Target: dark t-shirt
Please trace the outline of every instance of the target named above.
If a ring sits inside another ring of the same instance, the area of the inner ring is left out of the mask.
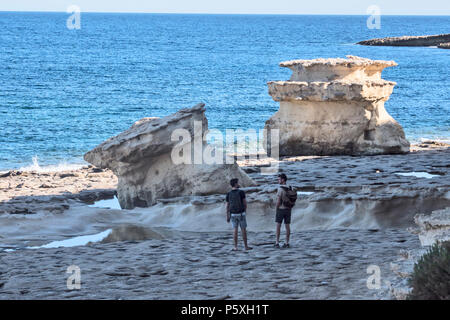
[[[245,197],[245,192],[239,189],[235,189],[227,193],[226,198],[226,202],[230,202],[230,213],[241,213],[245,211],[244,202]]]

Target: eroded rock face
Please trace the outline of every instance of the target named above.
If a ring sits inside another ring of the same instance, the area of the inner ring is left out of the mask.
[[[145,118],[138,121],[128,130],[104,142],[84,155],[84,159],[98,167],[111,169],[118,177],[118,198],[122,208],[146,207],[155,204],[157,199],[191,195],[204,195],[227,192],[229,188],[229,179],[238,178],[242,187],[253,185],[253,181],[233,162],[206,164],[201,158],[203,153],[208,146],[203,137],[208,128],[207,120],[204,114],[205,110],[204,104],[198,104],[192,108],[183,109],[172,115],[162,118]],[[174,162],[172,154],[175,148],[181,149],[189,144],[192,155],[190,162]],[[189,139],[172,139],[172,133],[176,130],[187,132]],[[195,160],[200,153],[200,161]]]
[[[414,220],[417,225],[417,228],[409,229],[413,234],[418,234],[422,247],[406,251],[401,253],[396,261],[390,264],[391,269],[396,275],[396,279],[390,284],[391,288],[390,289],[392,296],[399,300],[406,300],[412,291],[411,285],[408,281],[413,273],[415,265],[427,251],[430,246],[438,242],[450,241],[450,206],[443,209],[434,211],[430,214],[419,214],[414,217]]]
[[[280,102],[280,109],[266,123],[265,129],[280,129],[280,142],[279,151],[281,156],[304,155],[362,155],[408,153],[410,145],[406,138],[403,129],[385,110],[384,104],[389,98],[396,83],[381,79],[381,73],[384,68],[398,65],[392,61],[373,60],[352,56],[346,58],[305,60],[297,60],[282,62],[279,66],[288,68],[294,71],[289,81],[276,81],[268,83],[269,93],[275,101]]]
[[[423,246],[429,246],[436,242],[441,241],[450,241],[450,207],[440,210],[435,211],[430,215],[426,215],[422,214],[416,215],[414,219],[419,228],[419,238]]]

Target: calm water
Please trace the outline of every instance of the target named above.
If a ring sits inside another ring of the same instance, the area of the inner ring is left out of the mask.
[[[81,14],[81,30],[67,30],[66,25],[67,13],[0,13],[0,169],[13,168],[29,165],[33,156],[39,156],[39,164],[80,163],[84,153],[107,138],[128,128],[134,121],[147,116],[164,116],[199,102],[206,103],[210,128],[262,128],[265,122],[279,107],[267,93],[266,81],[288,79],[290,71],[277,67],[280,61],[298,58],[341,57],[350,54],[376,59],[395,60],[400,66],[384,71],[384,79],[399,82],[385,108],[405,129],[408,139],[431,138],[450,139],[450,50],[431,48],[368,47],[353,45],[357,41],[375,37],[445,33],[450,31],[450,17],[411,17],[383,16],[381,30],[368,30],[365,16],[176,15],[130,14]]]

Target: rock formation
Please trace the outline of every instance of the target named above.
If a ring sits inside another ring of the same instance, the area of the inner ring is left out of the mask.
[[[138,121],[129,130],[109,139],[84,155],[85,160],[101,168],[110,168],[118,177],[118,185],[117,192],[119,201],[122,208],[146,207],[155,204],[157,199],[191,195],[204,195],[218,193],[224,193],[229,190],[229,179],[238,178],[243,187],[253,185],[253,181],[233,161],[222,164],[224,161],[209,164],[205,164],[202,157],[207,148],[211,147],[203,139],[204,135],[208,128],[204,104],[199,104],[192,108],[180,110],[176,113],[163,118],[145,118]],[[172,139],[172,135],[177,129],[187,133],[187,137]],[[181,153],[186,162],[174,161],[174,154],[177,158]]]
[[[294,71],[289,81],[268,82],[269,93],[275,101],[280,102],[280,109],[266,123],[265,129],[279,129],[279,152],[281,156],[296,155],[366,155],[409,152],[409,145],[402,128],[385,110],[384,103],[388,100],[396,82],[381,80],[381,73],[384,68],[398,65],[392,61],[372,60],[348,55],[347,58],[284,61],[279,66],[288,68]]]
[[[390,289],[392,296],[399,300],[403,300],[407,299],[412,290],[410,286],[409,279],[413,273],[415,265],[427,251],[430,246],[438,242],[450,241],[450,207],[446,207],[446,208],[434,211],[430,214],[418,214],[413,218],[418,228],[408,228],[414,234],[418,234],[422,247],[412,250],[401,252],[397,260],[391,263],[390,267],[396,276],[396,278],[390,285]]]
[[[441,43],[437,46],[440,48],[445,49],[450,49],[450,42],[445,42],[447,43]]]
[[[419,228],[419,238],[423,246],[429,246],[438,241],[450,241],[450,207],[440,210],[434,211],[431,215],[427,215],[423,214],[416,215],[414,219]]]
[[[372,39],[358,42],[357,44],[363,45],[376,46],[438,46],[442,43],[450,42],[450,34],[443,34],[439,35],[414,36],[389,37]]]

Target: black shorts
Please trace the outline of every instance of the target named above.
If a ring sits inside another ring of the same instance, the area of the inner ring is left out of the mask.
[[[291,222],[291,209],[284,209],[278,208],[276,212],[276,216],[275,221],[277,223],[282,223],[284,219],[284,222],[286,224],[290,224]]]

